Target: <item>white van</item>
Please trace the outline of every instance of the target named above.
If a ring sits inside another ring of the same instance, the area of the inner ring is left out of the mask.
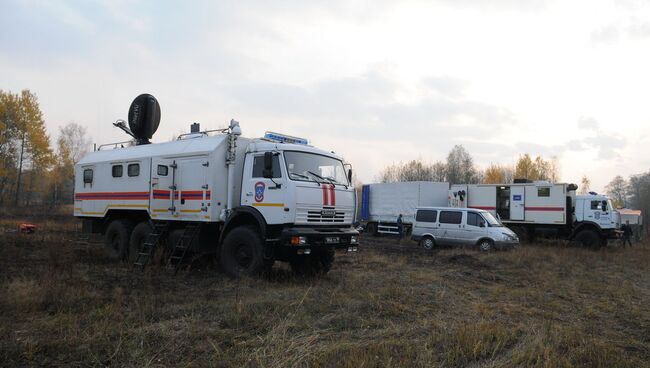
[[[482,251],[487,251],[497,248],[512,247],[518,245],[519,239],[515,233],[503,225],[489,212],[484,210],[467,208],[433,207],[419,207],[416,212],[416,217],[412,232],[412,240],[418,241],[422,247],[429,250],[439,245],[464,246],[477,246]]]

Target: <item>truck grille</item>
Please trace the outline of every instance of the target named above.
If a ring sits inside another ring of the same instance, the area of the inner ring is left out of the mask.
[[[352,219],[352,212],[343,210],[343,209],[332,207],[322,207],[317,207],[309,208],[301,207],[297,208],[296,215],[296,223],[311,224],[336,224],[351,223]]]

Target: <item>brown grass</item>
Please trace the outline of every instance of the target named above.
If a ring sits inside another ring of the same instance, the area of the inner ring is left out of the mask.
[[[398,247],[392,239],[367,240],[358,254],[338,255],[334,268],[326,277],[306,279],[296,277],[280,264],[268,278],[231,281],[207,263],[176,275],[154,268],[134,273],[128,265],[107,262],[100,246],[75,243],[74,222],[51,222],[36,234],[0,233],[0,361],[2,366],[260,366],[373,367],[377,366],[466,367],[650,367],[650,245],[623,249],[616,247],[595,251],[550,244],[530,246],[511,251],[482,254],[472,250],[446,249],[431,253],[418,251],[415,244],[405,241]]]

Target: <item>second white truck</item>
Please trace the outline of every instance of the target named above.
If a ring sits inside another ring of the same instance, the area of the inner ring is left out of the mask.
[[[380,183],[364,185],[362,189],[360,219],[366,223],[366,231],[371,234],[398,234],[397,219],[401,214],[405,233],[409,232],[414,221],[417,207],[438,207],[447,205],[449,184],[445,182],[416,181],[412,182]]]
[[[449,194],[449,206],[475,208],[489,211],[515,232],[523,242],[539,235],[549,235],[579,242],[586,246],[595,247],[606,245],[608,239],[616,238],[620,224],[620,218],[611,201],[608,197],[594,193],[583,195],[576,195],[577,186],[573,184],[539,181],[509,184],[464,184],[452,185]]]

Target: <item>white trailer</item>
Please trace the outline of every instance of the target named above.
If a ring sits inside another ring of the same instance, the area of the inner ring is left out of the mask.
[[[540,234],[551,234],[571,240],[575,240],[589,246],[598,246],[606,244],[607,239],[616,238],[620,222],[619,215],[608,197],[594,193],[583,195],[576,195],[577,185],[539,181],[508,184],[464,184],[452,185],[449,194],[449,206],[475,208],[489,211],[496,216],[506,225],[516,232],[520,239],[525,240]]]
[[[83,219],[84,231],[104,234],[110,255],[116,259],[130,259],[135,265],[144,267],[157,246],[166,242],[169,247],[169,264],[178,265],[188,251],[217,253],[222,267],[230,276],[256,273],[276,260],[288,261],[297,272],[327,272],[331,266],[335,249],[357,251],[358,233],[352,226],[356,203],[354,189],[351,184],[351,168],[335,153],[310,146],[304,139],[269,132],[261,139],[242,138],[239,123],[233,120],[228,128],[214,132],[200,132],[197,124],[193,125],[193,133],[183,135],[173,142],[146,144],[155,128],[143,136],[136,134],[137,122],[129,131],[123,122],[115,124],[136,137],[139,145],[106,150],[101,148],[84,156],[75,167],[75,198],[74,215]],[[151,95],[148,105],[139,107],[143,111],[155,110],[157,103]]]
[[[370,184],[362,186],[361,218],[366,224],[366,230],[373,235],[380,233],[387,234],[398,234],[397,217],[402,214],[402,220],[406,233],[415,221],[415,214],[418,207],[446,206],[449,189],[449,183],[420,181],[404,182]]]

